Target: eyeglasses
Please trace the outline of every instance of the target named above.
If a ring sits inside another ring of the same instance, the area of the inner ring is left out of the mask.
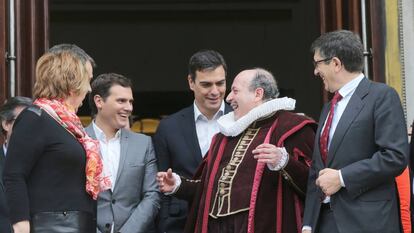
[[[317,67],[319,63],[324,62],[325,62],[329,61],[333,59],[333,57],[328,57],[330,58],[320,59],[322,60],[313,61],[314,68],[315,67]]]

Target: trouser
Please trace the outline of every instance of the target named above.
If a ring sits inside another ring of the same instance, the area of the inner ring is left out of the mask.
[[[325,204],[323,204],[322,203],[317,225],[315,231],[312,232],[317,233],[339,233],[339,231],[337,227],[336,222],[334,218],[333,212],[330,207],[329,203]]]

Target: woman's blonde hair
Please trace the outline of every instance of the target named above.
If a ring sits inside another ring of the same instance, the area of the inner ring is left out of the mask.
[[[33,94],[34,98],[46,98],[50,99],[57,98],[67,98],[72,91],[75,94],[86,93],[90,89],[88,73],[85,66],[80,59],[68,51],[63,51],[59,53],[47,53],[40,57],[36,65],[36,80],[34,87]]]

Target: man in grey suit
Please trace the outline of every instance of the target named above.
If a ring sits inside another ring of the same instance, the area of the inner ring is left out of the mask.
[[[132,132],[124,128],[128,125],[133,108],[133,97],[131,80],[119,74],[110,73],[100,75],[91,83],[92,91],[89,100],[94,120],[86,129],[87,133],[92,137],[100,141],[100,149],[104,167],[104,173],[110,176],[112,184],[112,188],[100,194],[97,201],[97,222],[98,232],[107,233],[142,233],[153,232],[155,228],[154,222],[159,209],[159,194],[155,180],[157,169],[155,155],[150,137]]]
[[[161,121],[154,138],[154,145],[158,161],[159,171],[165,171],[170,167],[178,174],[187,178],[192,178],[196,170],[210,146],[211,139],[218,131],[217,119],[223,115],[231,111],[231,107],[223,102],[226,89],[226,78],[227,66],[224,59],[221,54],[213,50],[201,50],[192,55],[189,61],[187,80],[190,88],[194,93],[195,99],[193,104],[169,116]],[[179,233],[183,232],[185,223],[187,218],[188,206],[187,202],[171,196],[163,196],[159,217],[158,232],[163,233]]]
[[[395,90],[384,84],[372,82],[363,76],[363,46],[358,36],[352,32],[342,30],[323,34],[311,45],[315,68],[314,73],[322,79],[326,90],[335,94],[331,102],[325,104],[321,114],[315,140],[313,159],[309,177],[303,227],[302,232],[333,233],[337,232],[344,233],[375,233],[379,232],[400,233],[397,193],[394,179],[406,168],[408,160],[408,150],[407,131],[403,112],[399,97]]]

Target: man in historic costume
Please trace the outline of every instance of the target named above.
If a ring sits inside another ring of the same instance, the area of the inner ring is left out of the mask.
[[[272,74],[264,69],[257,68],[250,70],[246,70],[237,75],[227,99],[234,111],[219,118],[220,133],[214,137],[208,155],[200,166],[193,180],[183,179],[170,170],[157,173],[157,180],[161,191],[167,194],[173,194],[181,198],[192,200],[192,207],[186,225],[185,232],[212,232],[217,233],[240,232],[258,233],[263,232],[292,233],[301,231],[304,196],[313,147],[315,125],[314,121],[306,117],[289,112],[294,109],[295,100],[288,98],[276,98],[279,94],[275,80]]]

